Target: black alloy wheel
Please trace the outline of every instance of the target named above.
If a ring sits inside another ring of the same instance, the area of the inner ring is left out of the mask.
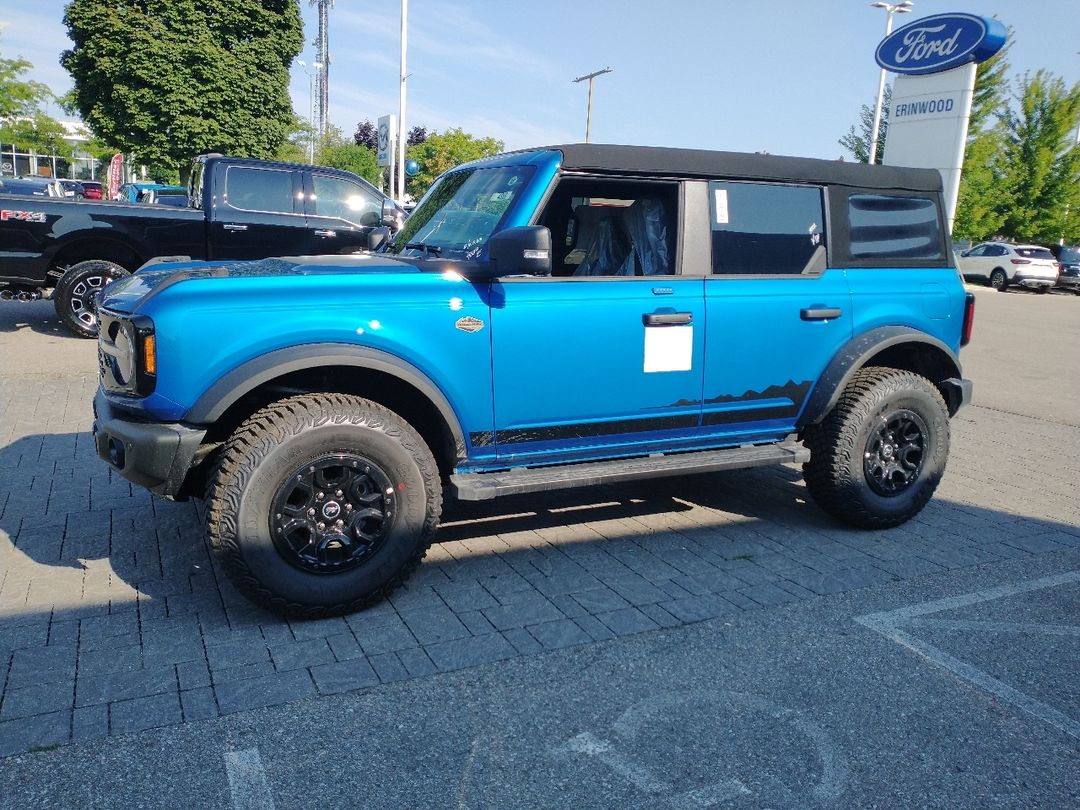
[[[928,430],[925,422],[916,412],[906,409],[901,409],[881,418],[878,426],[871,430],[864,452],[864,469],[868,486],[878,494],[887,497],[893,497],[905,491],[918,477],[924,461]]]
[[[387,474],[371,460],[351,453],[338,453],[325,456],[301,467],[288,476],[278,488],[271,510],[270,523],[273,540],[280,553],[294,566],[317,573],[338,573],[357,567],[374,554],[386,539],[394,517],[394,488]]]

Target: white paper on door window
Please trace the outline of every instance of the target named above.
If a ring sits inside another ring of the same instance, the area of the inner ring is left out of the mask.
[[[726,189],[716,188],[714,192],[716,224],[722,225],[729,224],[728,197],[728,193]]]
[[[644,373],[679,371],[689,371],[692,367],[693,345],[693,325],[679,326],[646,327],[644,345]]]

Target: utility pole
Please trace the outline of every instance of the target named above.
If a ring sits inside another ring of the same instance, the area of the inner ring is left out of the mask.
[[[406,78],[407,28],[408,0],[401,0],[400,43],[399,111],[398,119],[397,170],[397,187],[396,196],[399,203],[403,203],[405,190],[405,172],[404,168],[407,136],[406,123]]]
[[[585,142],[589,144],[591,135],[591,119],[593,92],[593,82],[596,77],[605,74],[613,72],[612,68],[608,67],[574,79],[572,83],[579,83],[588,79],[588,97],[587,118]]]

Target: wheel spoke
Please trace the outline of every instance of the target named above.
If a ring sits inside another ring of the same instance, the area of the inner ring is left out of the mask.
[[[876,427],[868,437],[864,454],[864,473],[869,484],[879,495],[891,496],[900,494],[916,480],[922,468],[927,431],[925,424],[919,415],[907,409],[901,409],[880,418]]]

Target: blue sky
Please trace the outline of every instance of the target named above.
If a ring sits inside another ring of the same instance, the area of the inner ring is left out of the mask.
[[[542,3],[483,0],[410,0],[407,123],[440,130],[459,125],[473,134],[501,138],[509,149],[584,139],[587,83],[573,84],[572,78],[610,65],[616,72],[596,79],[592,139],[601,142],[706,148],[836,158],[844,152],[836,141],[856,119],[859,105],[873,103],[878,74],[872,53],[884,33],[885,11],[869,7],[869,0],[670,0],[666,4],[641,0],[546,0]],[[349,134],[362,119],[397,111],[399,1],[339,0],[331,11],[330,119]],[[1015,75],[1045,67],[1072,84],[1080,80],[1080,6],[1076,0],[915,0],[913,13],[895,16],[897,26],[930,14],[959,11],[997,17],[1015,29],[1010,61]],[[63,93],[71,81],[58,63],[59,53],[69,45],[62,22],[63,0],[0,0],[0,20],[9,23],[0,34],[0,55],[21,55],[35,64],[31,77]],[[297,113],[307,116],[309,82],[296,66],[291,87]],[[315,10],[301,0],[307,44],[300,58],[314,62]]]

